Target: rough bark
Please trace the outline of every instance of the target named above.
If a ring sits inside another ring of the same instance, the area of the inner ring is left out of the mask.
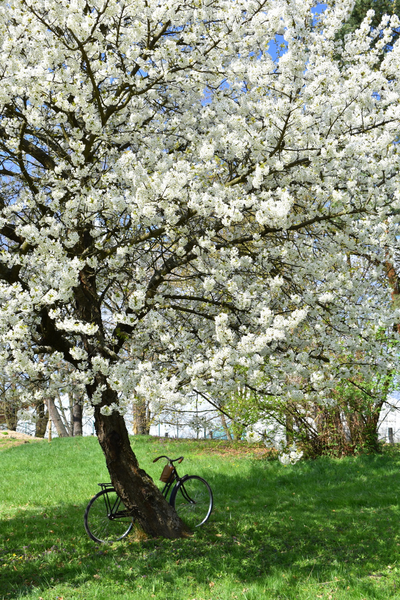
[[[83,419],[83,408],[80,402],[75,398],[73,398],[72,417],[72,436],[82,436],[83,434],[82,417]]]
[[[135,455],[130,445],[128,433],[123,417],[118,413],[114,412],[108,416],[101,414],[101,405],[95,405],[95,423],[98,439],[104,453],[108,470],[114,487],[126,506],[137,520],[144,532],[153,537],[161,536],[172,539],[189,536],[191,532],[180,519],[175,511],[167,502],[148,474],[144,470],[140,469]],[[109,390],[103,393],[103,397],[112,396],[113,392]],[[107,404],[111,403],[111,398],[107,398]]]
[[[36,406],[37,419],[35,425],[35,437],[44,438],[49,418],[49,414],[44,403],[42,402]]]

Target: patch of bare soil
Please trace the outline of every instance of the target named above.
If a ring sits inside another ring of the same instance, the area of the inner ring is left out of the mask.
[[[272,448],[267,448],[263,445],[253,444],[240,444],[232,442],[227,442],[225,443],[220,443],[214,446],[210,446],[202,449],[202,452],[208,454],[230,456],[234,457],[247,456],[251,456],[258,459],[269,459],[276,458],[277,451]]]
[[[22,433],[10,430],[0,430],[0,450],[20,445],[26,443],[34,442],[39,441],[43,441],[42,438],[39,438]]]
[[[238,457],[252,457],[256,459],[261,459],[272,460],[277,458],[278,454],[277,450],[273,448],[268,448],[261,442],[249,442],[242,440],[241,441],[209,439],[199,438],[200,439],[170,438],[153,436],[152,441],[160,445],[160,451],[164,447],[170,448],[177,445],[176,452],[187,443],[190,443],[190,447],[191,451],[195,451],[199,454],[205,454],[226,456],[230,456],[234,459]]]

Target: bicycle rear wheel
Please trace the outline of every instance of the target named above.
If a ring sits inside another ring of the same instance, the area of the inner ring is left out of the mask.
[[[192,529],[201,526],[209,519],[213,506],[213,497],[211,489],[209,485],[205,480],[198,476],[193,475],[182,479],[178,483],[174,488],[171,495],[170,503],[175,509],[181,519]]]
[[[84,516],[84,524],[86,531],[91,539],[96,542],[105,543],[111,543],[122,539],[130,532],[133,526],[133,518],[129,514],[122,501],[112,487],[101,491],[91,499],[86,509]]]

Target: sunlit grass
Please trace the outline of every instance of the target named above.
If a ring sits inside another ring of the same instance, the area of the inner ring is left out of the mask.
[[[132,442],[141,464],[157,480],[162,469],[161,463],[153,464],[152,459],[159,454],[186,455],[180,473],[200,474],[208,480],[214,491],[215,508],[209,523],[189,540],[136,540],[134,535],[112,546],[98,546],[87,538],[83,526],[83,513],[88,500],[97,490],[97,482],[108,480],[103,456],[95,438],[65,439],[24,445],[0,452],[0,598],[57,599],[170,599],[189,600],[280,599],[383,600],[400,598],[400,538],[399,529],[400,455],[396,449],[387,449],[382,455],[334,460],[326,458],[285,467],[277,462],[229,453],[222,455],[208,451],[218,443],[193,442],[135,437]]]

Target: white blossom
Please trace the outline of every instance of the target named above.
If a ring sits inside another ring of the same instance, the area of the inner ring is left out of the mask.
[[[331,1],[315,22],[313,1],[267,0],[262,9],[250,0],[191,3],[133,0],[95,4],[90,12],[83,1],[35,3],[15,0],[0,3],[0,115],[2,202],[0,208],[0,363],[10,376],[46,379],[55,388],[57,365],[64,363],[67,382],[85,386],[93,405],[105,415],[124,409],[135,393],[157,402],[178,402],[195,388],[224,398],[240,382],[284,402],[326,398],[334,376],[349,377],[356,366],[362,373],[388,372],[399,364],[396,348],[399,311],[391,302],[388,263],[396,265],[400,194],[399,154],[400,84],[393,74],[400,69],[400,43],[396,41],[381,61],[380,49],[389,45],[398,17],[385,18],[376,31],[371,31],[371,12],[358,30],[346,37],[343,47],[334,41],[351,4]],[[277,59],[268,50],[283,35],[286,49]]]

